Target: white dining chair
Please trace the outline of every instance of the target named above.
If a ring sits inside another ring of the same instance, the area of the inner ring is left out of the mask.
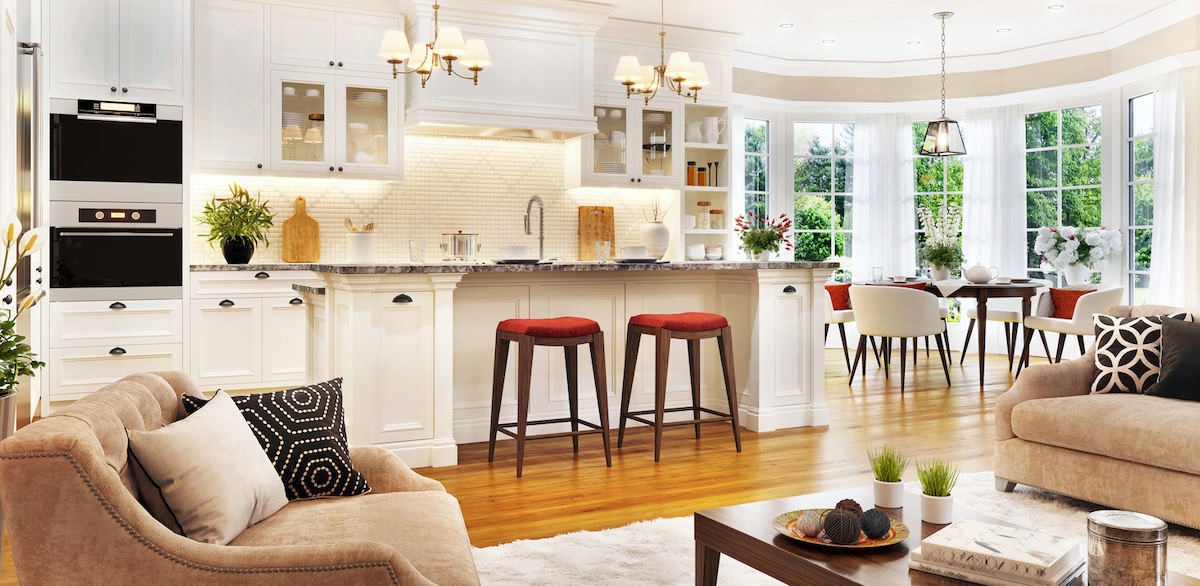
[[[1018,363],[1017,376],[1028,363],[1031,342],[1034,330],[1040,333],[1050,332],[1059,334],[1057,350],[1054,362],[1060,362],[1067,336],[1077,336],[1081,354],[1086,352],[1084,337],[1094,335],[1093,316],[1098,313],[1103,314],[1112,306],[1120,304],[1124,294],[1124,288],[1119,285],[1092,291],[1079,297],[1070,319],[1052,317],[1055,311],[1050,290],[1039,295],[1036,313],[1025,318],[1024,323],[1025,328],[1024,345],[1021,358]],[[1073,288],[1093,287],[1096,285],[1082,285]],[[1045,348],[1049,359],[1049,347]],[[1063,287],[1070,290],[1074,287]],[[1046,343],[1043,336],[1043,346]]]
[[[938,297],[930,293],[909,288],[867,285],[850,287],[851,302],[855,313],[855,321],[860,337],[849,379],[852,383],[858,364],[863,363],[863,377],[865,378],[865,355],[868,338],[877,336],[884,339],[882,348],[885,376],[890,378],[891,338],[900,338],[901,380],[901,393],[905,387],[907,339],[933,336],[937,342],[945,376],[948,386],[950,381],[946,349],[942,336],[945,326],[940,315]]]
[[[824,332],[827,339],[831,324],[836,324],[838,328],[842,344],[847,370],[849,373],[851,365],[845,327],[845,323],[853,323],[855,320],[853,309],[837,310],[834,309],[830,292],[826,288],[825,305]]]
[[[1015,362],[1022,320],[1021,311],[1021,299],[1013,298],[998,298],[988,301],[988,321],[1004,323],[1010,372]],[[977,306],[973,304],[965,308],[964,316],[969,320],[963,348],[960,357],[960,366],[962,366],[969,346],[972,340],[972,336],[978,316]],[[1045,279],[1032,279],[1031,283],[1039,285],[1037,296],[1046,291],[1054,283]],[[1033,307],[1036,310],[1038,297],[1035,296]],[[1044,331],[1042,335],[1043,345],[1046,345]]]

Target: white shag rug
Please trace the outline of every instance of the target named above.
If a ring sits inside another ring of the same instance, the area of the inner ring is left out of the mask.
[[[489,586],[544,586],[565,584],[690,586],[694,584],[695,557],[692,520],[690,516],[646,521],[603,531],[581,531],[538,540],[523,540],[474,550],[475,561],[483,584]],[[1102,507],[1020,486],[1012,494],[995,491],[992,472],[962,474],[954,491],[956,506],[1027,527],[1031,519],[1037,519],[1038,530],[1087,542],[1087,513]],[[1193,576],[1200,576],[1200,532],[1172,526],[1168,543],[1168,565],[1171,570]],[[726,556],[721,556],[719,584],[740,586],[775,585],[780,583]],[[905,484],[908,492],[917,493],[920,489],[915,481]]]

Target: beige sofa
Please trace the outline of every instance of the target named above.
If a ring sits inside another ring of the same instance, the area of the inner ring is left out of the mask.
[[[191,380],[181,371],[130,376],[24,428],[0,444],[0,503],[5,511],[18,580],[22,586],[77,584],[235,585],[360,584],[478,584],[471,546],[457,500],[445,492],[441,484],[414,473],[392,453],[378,448],[351,448],[352,463],[367,479],[373,491],[361,496],[291,502],[274,515],[248,529],[227,546],[200,543],[175,534],[152,517],[139,502],[136,484],[128,464],[126,429],[154,429],[183,416],[180,394],[198,394]]]
[[[1200,489],[1200,403],[1138,394],[1089,394],[1094,372],[1094,347],[1081,358],[1061,364],[1032,366],[1024,371],[1013,386],[998,399],[995,416],[997,439],[995,454],[996,489],[1010,491],[1019,483],[1110,507],[1146,513],[1180,525],[1200,528],[1200,507],[1195,498]],[[1166,306],[1115,306],[1108,313],[1122,317],[1167,314],[1180,309]]]

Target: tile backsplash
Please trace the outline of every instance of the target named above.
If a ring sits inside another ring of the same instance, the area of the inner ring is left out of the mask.
[[[272,245],[256,249],[254,262],[281,262],[281,226],[294,212],[294,197],[305,196],[308,214],[320,223],[321,262],[345,262],[347,255],[344,220],[349,217],[356,225],[374,221],[376,262],[407,262],[409,239],[427,240],[427,260],[437,259],[441,233],[459,231],[480,233],[481,258],[495,258],[503,245],[525,244],[537,250],[537,212],[532,219],[533,235],[525,235],[523,218],[530,195],[540,195],[545,203],[546,257],[578,259],[578,205],[612,205],[615,209],[617,247],[640,244],[639,226],[644,222],[643,210],[657,197],[669,205],[680,195],[676,190],[586,188],[564,189],[564,146],[560,141],[410,134],[405,137],[405,179],[401,181],[358,179],[244,176],[193,174],[191,178],[191,217],[197,216],[211,196],[228,196],[228,184],[236,182],[268,201],[275,215],[275,227],[268,233]],[[206,227],[192,221],[191,264],[224,263],[221,252],[205,243]]]

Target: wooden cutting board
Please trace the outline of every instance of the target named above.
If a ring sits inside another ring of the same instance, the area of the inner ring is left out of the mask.
[[[610,258],[614,255],[615,245],[615,233],[614,210],[613,206],[579,206],[579,237],[580,247],[579,258],[583,261],[595,261],[595,241],[610,241]]]
[[[320,256],[319,239],[319,223],[306,213],[306,201],[304,197],[297,197],[295,201],[295,214],[283,222],[282,229],[282,257],[285,262],[317,262]]]

